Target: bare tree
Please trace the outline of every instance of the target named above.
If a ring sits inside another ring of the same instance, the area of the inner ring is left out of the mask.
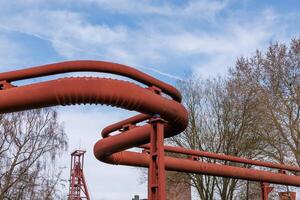
[[[198,77],[190,77],[192,78],[179,83],[180,88],[184,98],[184,102],[189,112],[190,121],[187,129],[177,137],[171,138],[171,142],[182,147],[219,153],[250,158],[253,158],[259,155],[259,151],[255,151],[260,144],[259,135],[253,134],[256,130],[257,121],[260,120],[252,109],[257,103],[256,96],[251,95],[256,92],[250,89],[246,94],[242,85],[219,78],[204,80]],[[224,200],[234,199],[235,192],[238,186],[238,181],[233,179],[223,178],[190,174],[191,183],[196,189],[200,198],[206,200],[220,198]],[[238,165],[235,163],[218,161],[209,159],[201,158],[203,161],[216,163],[216,162],[229,165]]]
[[[255,92],[257,103],[252,109],[260,119],[256,125],[257,129],[253,134],[259,135],[263,143],[260,148],[263,154],[262,159],[287,164],[300,165],[300,79],[300,39],[293,39],[289,45],[275,43],[270,45],[266,52],[257,51],[253,57],[249,58],[239,58],[236,65],[230,72],[230,78],[229,82],[238,82],[246,88],[252,88]]]
[[[55,164],[56,159],[67,147],[67,138],[62,125],[58,122],[57,113],[54,109],[41,109],[2,115],[0,117],[0,199],[32,199],[60,199],[59,189],[63,183],[60,177],[61,171]]]
[[[244,58],[239,59],[235,68],[231,73],[233,78],[236,79],[240,76],[242,76],[241,82],[248,87],[254,88],[260,104],[255,108],[259,114],[265,119],[260,122],[260,134],[266,140],[267,148],[263,149],[264,153],[270,158],[282,163],[300,164],[300,39],[292,41],[290,46],[276,43],[271,45],[266,53],[257,51],[256,55],[248,59]]]
[[[211,109],[214,107],[209,106],[207,102],[209,100],[207,95],[203,95],[207,92],[205,86],[206,85],[204,81],[195,77],[192,77],[187,80],[179,83],[179,86],[184,98],[184,103],[189,112],[189,124],[186,130],[178,136],[170,139],[171,143],[186,148],[201,150],[205,150],[209,149],[212,151],[218,151],[218,145],[215,140],[218,137],[214,137],[210,134],[208,132],[212,133],[215,128],[208,126],[210,121],[216,119],[211,116],[213,111]],[[217,179],[214,177],[197,175],[193,174],[189,174],[189,178],[191,179],[191,184],[196,190],[200,198],[210,200],[214,199],[214,191],[215,193]],[[203,134],[199,135],[201,131]],[[202,130],[208,130],[204,132]]]
[[[258,51],[250,58],[239,58],[227,77],[204,80],[198,77],[192,76],[178,83],[184,98],[184,103],[189,112],[189,124],[187,128],[182,134],[169,139],[169,142],[182,147],[248,158],[287,164],[296,164],[300,166],[300,39],[293,39],[290,46],[276,43],[271,45],[265,53]],[[244,199],[256,199],[260,186],[256,183],[202,175],[188,174],[192,184],[196,189],[200,199],[211,200],[218,198],[223,200]],[[199,159],[207,162],[246,167],[250,166],[204,158]],[[174,176],[175,181],[180,176]]]

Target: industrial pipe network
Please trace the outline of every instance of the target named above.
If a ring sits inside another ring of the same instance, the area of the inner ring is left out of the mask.
[[[252,160],[230,156],[163,145],[163,139],[177,135],[184,131],[188,124],[188,112],[181,103],[181,94],[176,88],[144,73],[128,66],[114,63],[98,61],[69,61],[7,72],[0,73],[0,113],[6,113],[40,108],[60,105],[87,104],[102,104],[109,105],[139,112],[140,114],[111,125],[103,129],[102,134],[103,138],[96,142],[94,149],[94,154],[97,159],[106,163],[150,168],[149,173],[148,195],[149,200],[165,199],[165,170],[225,177],[294,186],[300,186],[300,177],[293,175],[226,165],[208,163],[194,159],[165,156],[164,151],[182,154],[197,157],[204,157],[278,169],[300,172],[300,167]],[[17,86],[12,82],[28,79],[72,72],[85,72],[83,71],[109,73],[127,77],[139,83],[107,78],[83,77],[62,78]],[[139,147],[148,151],[134,152],[127,150],[134,147]]]

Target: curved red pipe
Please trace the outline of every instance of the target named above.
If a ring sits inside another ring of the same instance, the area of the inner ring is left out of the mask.
[[[131,67],[125,65],[114,63],[102,61],[78,60],[80,61],[69,61],[51,64],[44,65],[27,69],[23,69],[14,71],[6,72],[0,74],[0,80],[5,80],[9,82],[27,79],[40,77],[71,72],[84,72],[82,71],[91,72],[98,72],[114,74],[119,75],[130,78],[137,81],[149,86],[155,86],[161,89],[165,93],[169,95],[174,99],[179,102],[181,101],[181,95],[179,91],[174,87],[144,73]]]
[[[102,133],[104,139],[98,141],[94,147],[94,155],[100,160],[108,163],[148,167],[149,161],[149,156],[145,154],[123,151],[129,148],[142,145],[148,143],[151,127],[150,123],[139,126],[133,125],[150,118],[154,115],[159,115],[162,119],[166,120],[165,129],[165,137],[169,137],[178,134],[186,128],[188,121],[188,115],[186,109],[180,104],[181,96],[177,89],[150,76],[130,67],[113,63],[94,61],[70,61],[68,62],[58,63],[4,73],[0,73],[0,81],[7,83],[14,81],[69,72],[80,71],[90,71],[110,73],[121,75],[128,77],[145,84],[150,87],[156,87],[153,89],[145,88],[127,81],[123,81],[111,79],[86,77],[76,78],[65,78],[22,86],[16,87],[4,87],[0,92],[0,113],[4,113],[59,105],[82,104],[104,104],[137,111],[144,114],[138,115],[105,128]],[[291,185],[300,186],[300,178],[295,176],[291,176],[260,171],[261,178],[252,179],[254,171],[242,168],[204,163],[185,159],[166,157],[166,168],[172,170],[205,174],[252,180],[267,181],[271,183],[277,183]],[[171,96],[174,100],[158,95],[156,90],[161,90],[162,92]],[[109,137],[109,133],[123,128],[123,132]],[[124,125],[133,124],[132,127],[125,128]],[[237,174],[235,170],[239,170]]]
[[[188,122],[186,109],[180,103],[160,96],[131,82],[102,78],[94,78],[86,77],[84,78],[65,78],[22,86],[8,89],[1,91],[0,106],[0,113],[11,112],[29,109],[60,105],[82,104],[102,104],[111,105],[129,110],[134,110],[143,113],[148,113],[152,115],[158,114],[169,122],[166,127],[165,137],[169,137],[184,130]],[[96,144],[95,150],[95,154],[98,158],[102,155],[107,155],[107,152],[112,153],[145,143],[149,141],[150,126],[147,125],[113,136],[103,139]]]
[[[106,127],[102,130],[101,134],[103,138],[107,137],[110,133],[117,131],[121,129],[126,125],[130,125],[128,124],[134,125],[140,122],[142,122],[146,120],[151,118],[151,115],[147,114],[140,114],[129,118],[113,124]]]

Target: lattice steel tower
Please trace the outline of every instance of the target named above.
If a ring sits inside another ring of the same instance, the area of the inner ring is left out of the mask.
[[[84,156],[85,151],[81,150],[75,150],[71,155],[71,160],[70,177],[70,181],[69,196],[68,200],[81,200],[85,199],[86,200],[90,200],[90,198],[86,183],[83,172]]]

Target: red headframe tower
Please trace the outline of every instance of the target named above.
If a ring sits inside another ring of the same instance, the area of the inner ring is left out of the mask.
[[[85,151],[81,150],[75,150],[71,155],[71,160],[70,177],[70,181],[69,196],[68,200],[90,200],[90,198],[86,183],[83,172],[84,156]]]

